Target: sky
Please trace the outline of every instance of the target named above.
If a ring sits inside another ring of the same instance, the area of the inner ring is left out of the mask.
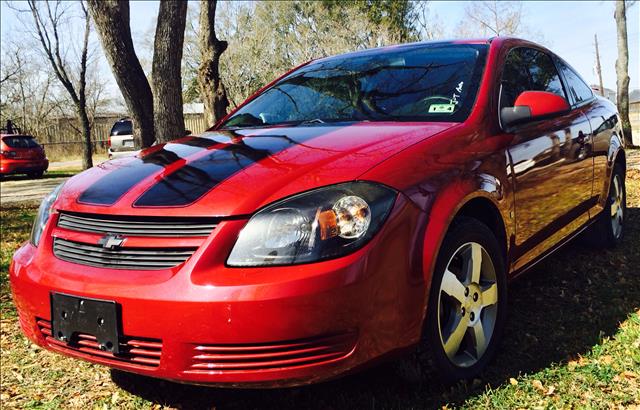
[[[613,17],[615,2],[602,1],[525,1],[523,5],[525,19],[525,24],[544,36],[544,45],[570,63],[591,84],[598,84],[595,68],[594,34],[598,35],[604,87],[616,90],[615,62],[617,57],[616,26]],[[629,45],[629,61],[630,89],[640,88],[640,1],[627,12],[627,25]],[[131,1],[131,27],[135,45],[148,40],[143,37],[153,32],[158,8],[158,1]],[[445,37],[452,38],[455,28],[464,18],[465,1],[431,1],[429,7],[443,28]],[[3,38],[11,31],[21,31],[20,23],[15,19],[15,12],[2,0],[0,12],[1,34]],[[103,61],[99,64],[102,75],[108,78],[111,92],[117,93],[115,82],[104,57],[100,56]]]
[[[542,44],[567,61],[591,84],[598,84],[595,66],[594,34],[598,34],[598,39],[604,87],[616,90],[615,62],[617,58],[616,27],[614,17],[615,1],[525,1],[523,5],[526,25],[541,33],[546,41]],[[627,11],[627,26],[629,49],[629,63],[630,89],[640,88],[640,62],[639,58],[640,36],[640,2],[638,2]],[[464,17],[465,1],[433,1],[430,8],[437,14],[445,28],[450,33]]]

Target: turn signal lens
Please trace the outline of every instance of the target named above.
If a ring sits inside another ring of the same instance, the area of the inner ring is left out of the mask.
[[[353,239],[361,237],[367,230],[371,221],[371,216],[369,207],[366,201],[360,197],[351,195],[352,196],[346,196],[337,201],[333,207],[333,210],[337,217],[337,223],[339,231],[339,236],[346,239]]]

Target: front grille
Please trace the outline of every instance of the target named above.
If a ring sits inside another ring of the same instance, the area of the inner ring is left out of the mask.
[[[108,249],[99,245],[77,242],[54,237],[53,246],[54,255],[60,259],[74,263],[105,268],[147,270],[172,268],[184,262],[194,253],[197,248],[141,248],[125,247],[117,249]]]
[[[77,334],[77,336],[71,344],[60,341],[52,337],[51,322],[40,318],[36,318],[37,325],[42,335],[49,345],[59,350],[81,352],[93,356],[119,362],[129,363],[151,368],[159,367],[162,349],[162,341],[157,339],[140,338],[132,337],[125,337],[121,342],[124,346],[124,352],[116,356],[113,353],[100,350],[99,345],[94,336],[86,334]]]
[[[193,362],[187,372],[194,373],[213,371],[254,371],[283,368],[287,368],[324,363],[343,358],[352,353],[356,340],[356,332],[337,335],[308,339],[261,344],[236,344],[202,345],[194,347]]]
[[[58,221],[58,226],[64,228],[76,231],[96,233],[112,233],[127,236],[172,237],[207,237],[217,225],[217,219],[207,218],[150,217],[134,217],[105,215],[85,214],[61,212]]]

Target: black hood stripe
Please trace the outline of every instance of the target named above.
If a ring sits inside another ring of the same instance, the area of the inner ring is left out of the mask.
[[[193,137],[179,142],[169,143],[158,149],[150,152],[142,157],[137,158],[100,178],[80,195],[77,202],[99,205],[112,205],[116,202],[128,191],[141,181],[177,161],[192,155],[219,143],[215,140]]]
[[[323,126],[313,126],[315,127],[286,128],[286,135],[268,135],[264,134],[253,137],[244,137],[238,133],[223,132],[217,137],[227,137],[222,140],[218,138],[219,142],[227,142],[219,149],[214,149],[211,153],[190,162],[164,178],[150,188],[138,198],[134,206],[143,207],[186,206],[196,201],[226,179],[257,162],[265,160],[282,151],[295,145],[304,143],[327,133],[334,131],[337,127]],[[278,163],[274,160],[272,166],[277,167],[287,167],[287,164]]]

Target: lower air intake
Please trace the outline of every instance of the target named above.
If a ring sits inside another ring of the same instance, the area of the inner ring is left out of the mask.
[[[307,339],[261,344],[237,344],[201,345],[194,348],[193,363],[187,371],[193,373],[213,371],[229,372],[234,371],[255,371],[271,369],[291,368],[301,366],[325,363],[346,357],[353,351],[356,341],[356,332],[337,335]]]
[[[152,339],[131,337],[125,337],[122,343],[125,345],[123,354],[115,356],[113,353],[100,350],[99,345],[94,336],[86,334],[79,334],[73,344],[69,344],[55,339],[52,335],[51,326],[51,322],[46,320],[37,318],[36,321],[39,329],[42,335],[50,346],[61,351],[79,352],[92,356],[117,362],[122,362],[152,368],[159,367],[162,349],[162,341],[156,339]]]

